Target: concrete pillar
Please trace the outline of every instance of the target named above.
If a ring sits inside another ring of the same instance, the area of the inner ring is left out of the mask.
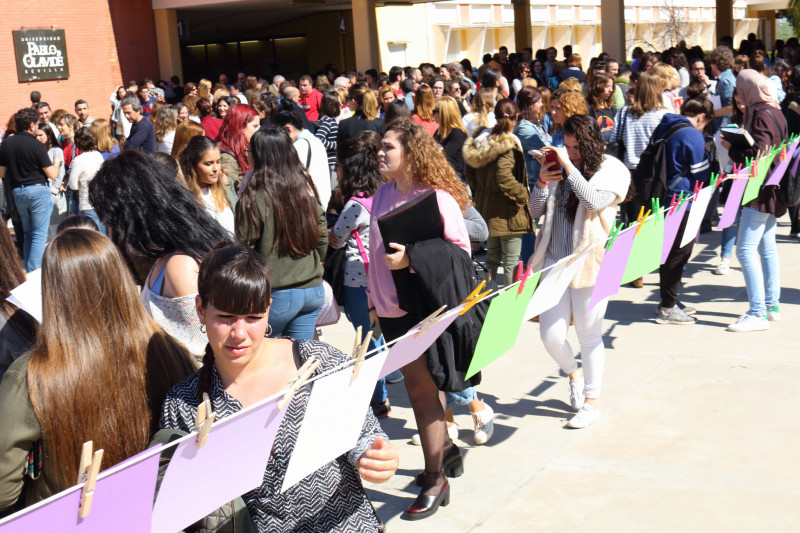
[[[167,80],[174,75],[178,76],[183,83],[182,65],[177,23],[177,13],[175,9],[155,9],[154,14],[157,46],[159,65],[159,74],[161,79]]]
[[[620,62],[626,62],[626,45],[624,11],[624,0],[601,0],[601,26],[602,51],[607,53],[613,58]]]
[[[530,0],[512,0],[514,12],[514,24],[515,46],[515,51],[521,53],[525,47],[532,47],[532,28]]]
[[[734,32],[733,21],[732,0],[716,0],[716,42],[714,43],[715,47],[719,44],[720,38],[724,36],[729,36],[733,37]]]
[[[353,31],[355,50],[356,69],[361,72],[374,68],[380,70],[381,66],[376,13],[375,8],[375,0],[352,0]]]

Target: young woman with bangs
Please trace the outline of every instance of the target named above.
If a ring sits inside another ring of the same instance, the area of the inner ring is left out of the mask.
[[[120,155],[105,162],[89,185],[89,199],[101,221],[110,229],[109,235],[122,253],[142,288],[141,298],[146,309],[163,328],[197,357],[202,356],[207,340],[200,330],[200,326],[194,307],[194,298],[197,293],[197,268],[205,255],[219,242],[228,240],[230,236],[206,211],[195,195],[181,183],[175,173],[154,157],[142,154],[137,151],[124,151]]]
[[[246,152],[252,135],[260,128],[260,119],[257,111],[251,105],[237,104],[231,107],[221,125],[218,136],[214,139],[219,145],[221,153],[222,170],[231,184],[228,190],[227,198],[231,206],[235,208],[236,194],[239,190],[244,174],[251,168]]]
[[[252,137],[249,152],[252,159],[253,171],[242,190],[236,210],[236,232],[238,240],[254,248],[267,259],[270,266],[274,288],[270,317],[273,338],[286,335],[296,339],[313,339],[316,321],[324,300],[322,281],[323,268],[321,263],[327,252],[328,238],[325,214],[312,180],[300,161],[288,135],[279,128],[259,129]]]
[[[197,199],[205,208],[208,213],[233,237],[235,231],[234,224],[234,216],[230,205],[226,199],[226,188],[227,180],[221,169],[221,157],[219,147],[214,141],[205,136],[196,136],[191,139],[179,159],[180,168],[188,189],[196,195]]]
[[[86,229],[69,229],[56,236],[45,251],[42,269],[43,318],[33,349],[11,365],[0,384],[0,427],[0,509],[19,508],[38,502],[75,484],[83,443],[92,440],[96,449],[104,449],[103,468],[108,468],[144,450],[158,427],[158,414],[169,389],[193,371],[194,367],[186,351],[149,316],[139,301],[137,289],[118,250],[108,238],[95,231]],[[28,455],[42,458],[41,472],[27,474]],[[19,501],[24,487],[26,501]]]
[[[614,91],[615,87],[613,78],[602,73],[595,73],[592,77],[591,83],[587,87],[587,101],[589,113],[597,122],[602,134],[610,132],[613,126],[614,120],[617,110],[614,104]]]
[[[588,108],[586,104],[586,100],[580,92],[563,89],[558,89],[552,95],[550,103],[552,122],[552,146],[564,146],[563,133],[563,124],[569,118],[575,115],[588,113]]]
[[[434,114],[436,107],[436,103],[432,89],[427,85],[423,83],[417,89],[415,93],[415,104],[412,116],[412,120],[416,123],[419,124],[432,136],[434,135],[439,126],[435,119]]]
[[[280,391],[310,357],[315,356],[322,364],[311,376],[316,377],[348,361],[350,357],[322,342],[287,338],[268,338],[274,327],[270,319],[271,310],[276,304],[270,278],[270,268],[266,259],[253,250],[240,244],[230,244],[210,252],[200,268],[196,312],[207,333],[208,342],[202,368],[172,389],[164,403],[161,419],[162,428],[193,431],[198,407],[204,393],[208,394],[219,421]],[[281,488],[308,404],[312,389],[313,385],[300,388],[289,403],[273,444],[272,451],[260,486],[242,496],[259,532],[337,531],[380,532],[385,530],[362,485],[362,480],[377,484],[388,481],[398,467],[398,454],[371,411],[367,411],[360,435],[354,448],[324,465],[301,482],[283,492]]]

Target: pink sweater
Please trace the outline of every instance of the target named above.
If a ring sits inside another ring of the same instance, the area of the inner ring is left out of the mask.
[[[407,313],[400,309],[395,285],[390,271],[383,262],[384,244],[377,222],[378,218],[426,191],[429,187],[421,186],[406,192],[397,192],[394,181],[379,187],[374,196],[370,222],[370,267],[368,271],[368,281],[367,294],[370,309],[374,307],[379,317],[394,318],[403,316]],[[445,240],[454,243],[471,255],[470,242],[460,207],[453,197],[445,191],[437,190],[436,194],[443,223]]]

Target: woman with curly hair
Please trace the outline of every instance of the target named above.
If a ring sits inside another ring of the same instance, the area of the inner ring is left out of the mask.
[[[590,84],[587,87],[587,101],[589,113],[597,121],[602,133],[610,131],[613,126],[613,120],[617,110],[614,104],[614,80],[608,75],[601,73],[595,73],[592,77]]]
[[[232,188],[238,192],[243,176],[251,167],[247,157],[246,150],[252,136],[260,128],[260,120],[258,112],[251,105],[237,104],[230,108],[215,140],[220,146],[222,158],[222,168],[225,175],[232,184]],[[231,206],[235,208],[236,196],[231,197],[231,188],[229,188],[228,199]]]
[[[551,98],[550,105],[552,121],[552,146],[564,146],[563,131],[563,124],[569,118],[575,115],[588,113],[588,109],[585,98],[579,91],[575,91],[563,89],[558,89],[553,94]]]
[[[540,335],[546,350],[569,377],[570,404],[578,413],[567,423],[572,428],[584,428],[599,418],[598,400],[601,389],[605,354],[602,336],[602,323],[607,304],[607,299],[590,309],[589,304],[604,253],[603,243],[615,222],[617,205],[626,197],[631,177],[619,160],[604,153],[604,143],[596,122],[587,115],[575,115],[564,121],[564,147],[542,147],[541,152],[555,151],[559,163],[545,166],[544,157],[540,157],[541,168],[536,188],[531,198],[530,213],[535,218],[544,215],[531,262],[534,271],[548,267],[578,250],[593,245],[585,261],[556,306],[540,315]],[[583,369],[579,368],[566,335],[572,314],[579,342]]]
[[[157,144],[157,151],[169,154],[171,153],[174,142],[175,135],[178,123],[177,120],[177,110],[175,106],[169,105],[165,105],[158,109],[154,114],[154,126]]]
[[[425,316],[418,316],[424,310],[411,307],[408,312],[401,308],[393,273],[399,278],[408,279],[413,291],[416,277],[410,277],[410,256],[405,245],[386,243],[396,252],[384,253],[385,247],[378,222],[380,217],[431,189],[435,190],[443,225],[442,242],[450,253],[470,263],[470,243],[462,212],[469,204],[468,193],[432,137],[419,125],[409,120],[398,120],[391,125],[384,136],[379,154],[380,171],[389,182],[379,188],[374,196],[370,226],[370,267],[368,273],[368,301],[372,323],[379,321],[386,340],[393,340],[405,334]],[[402,369],[420,435],[426,470],[416,478],[422,488],[419,496],[403,515],[405,519],[414,520],[425,518],[435,513],[439,506],[449,503],[449,483],[446,476],[456,477],[463,472],[463,461],[460,452],[446,432],[443,396],[428,365],[439,367],[447,362],[425,354]],[[466,386],[477,384],[467,382]]]

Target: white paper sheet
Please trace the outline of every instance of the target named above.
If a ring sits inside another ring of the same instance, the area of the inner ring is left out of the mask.
[[[569,256],[559,261],[543,274],[538,286],[531,299],[524,316],[525,321],[529,320],[548,310],[557,304],[577,272],[582,266],[590,247],[577,256]],[[573,262],[567,267],[567,263],[574,258]]]
[[[41,277],[41,269],[27,273],[27,280],[17,287],[11,290],[7,300],[28,313],[40,323],[42,322],[42,300]]]
[[[713,187],[707,186],[698,193],[696,199],[692,202],[680,247],[684,246],[696,238],[705,213],[714,191]]]
[[[718,95],[713,95],[708,97],[710,101],[711,101],[713,105],[713,109],[716,111],[722,108],[721,99],[722,98]]]
[[[359,438],[380,371],[384,364],[387,352],[385,351],[366,360],[362,365],[357,379],[352,381],[353,367],[351,366],[317,380],[313,384],[303,422],[288,465],[281,492],[285,491],[327,463],[355,447]]]

